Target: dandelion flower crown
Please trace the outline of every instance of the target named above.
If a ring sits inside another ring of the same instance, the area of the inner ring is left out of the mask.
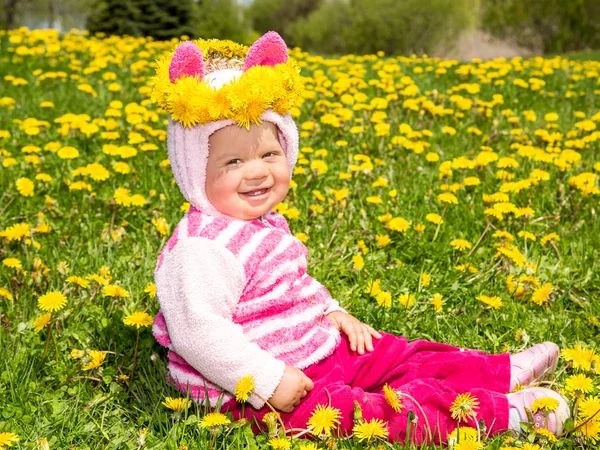
[[[262,115],[268,108],[281,115],[287,114],[301,96],[303,85],[298,66],[293,60],[288,60],[288,53],[286,44],[278,34],[271,31],[259,38],[250,48],[228,40],[200,40],[183,42],[169,55],[163,57],[158,62],[152,95],[152,101],[168,112],[172,119],[187,127],[230,118],[240,126],[249,127],[251,123],[260,124]],[[240,76],[217,89],[211,86],[206,78],[207,74],[228,69],[238,71]]]

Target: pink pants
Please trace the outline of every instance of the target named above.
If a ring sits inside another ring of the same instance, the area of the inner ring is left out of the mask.
[[[355,399],[361,404],[364,420],[379,418],[388,423],[390,441],[406,441],[407,417],[409,410],[416,414],[417,420],[411,423],[410,440],[416,443],[428,441],[426,422],[420,409],[406,397],[401,399],[404,409],[398,414],[386,403],[382,390],[385,383],[415,399],[427,417],[434,442],[446,442],[446,436],[458,425],[448,410],[458,394],[469,392],[478,399],[477,420],[483,420],[487,429],[486,433],[492,434],[504,431],[508,428],[508,402],[505,393],[509,392],[510,376],[510,363],[509,354],[492,355],[472,350],[462,351],[454,346],[421,340],[407,342],[407,338],[384,334],[380,340],[374,339],[374,351],[360,355],[350,350],[348,341],[344,335],[341,343],[331,356],[306,368],[303,372],[314,381],[314,388],[291,413],[282,413],[281,417],[286,427],[306,429],[308,420],[318,404],[331,405],[342,412],[340,434],[351,434],[353,426],[353,408]],[[243,412],[246,418],[264,426],[261,418],[271,410],[266,406],[259,410],[246,405]],[[221,410],[229,410],[237,420],[242,414],[242,407],[234,401],[229,401]],[[468,426],[476,427],[475,422],[469,418]]]

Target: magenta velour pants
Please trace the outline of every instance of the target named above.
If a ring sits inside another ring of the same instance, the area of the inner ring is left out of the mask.
[[[457,422],[451,418],[450,407],[457,395],[468,392],[478,399],[477,420],[485,421],[486,433],[492,434],[506,430],[508,426],[508,402],[505,394],[509,391],[510,379],[510,361],[509,354],[492,355],[472,350],[463,350],[450,345],[420,340],[408,342],[406,338],[383,333],[381,340],[374,339],[374,351],[361,355],[350,350],[349,343],[344,335],[339,346],[331,356],[306,368],[303,372],[314,381],[314,388],[292,412],[280,414],[285,425],[290,428],[307,428],[307,421],[318,404],[330,405],[340,410],[342,414],[340,429],[341,434],[351,434],[353,426],[353,409],[355,399],[361,405],[364,419],[378,418],[387,421],[390,441],[406,441],[408,411],[413,411],[417,418],[411,422],[409,439],[416,443],[428,441],[426,423],[422,411],[427,418],[434,442],[445,442],[447,435],[457,426]],[[398,414],[387,404],[383,394],[383,387],[386,383],[411,397],[419,404],[420,408],[406,396],[400,399],[405,408]],[[247,405],[243,411],[246,418],[262,425],[262,417],[271,410],[266,406],[258,411]],[[231,411],[236,419],[242,416],[242,407],[234,401],[229,401],[222,409]],[[473,420],[460,425],[476,426]]]

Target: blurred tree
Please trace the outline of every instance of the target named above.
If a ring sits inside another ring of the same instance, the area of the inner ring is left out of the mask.
[[[137,36],[141,34],[137,20],[139,15],[139,11],[133,0],[97,0],[92,10],[93,11],[87,20],[87,29],[92,33],[102,32],[108,35],[128,35]]]
[[[553,53],[594,48],[600,48],[600,0],[484,0],[484,7],[482,21],[482,28],[497,37],[514,41],[518,44],[543,53]]]
[[[168,40],[172,38],[178,38],[184,35],[191,37],[196,37],[197,35],[194,24],[194,20],[196,7],[194,0],[134,0],[135,7],[138,9],[138,15],[136,21],[139,25],[140,34],[144,36],[151,36],[158,40]]]
[[[247,15],[253,29],[259,33],[262,34],[268,31],[277,31],[291,47],[293,43],[291,37],[288,32],[290,25],[307,16],[318,8],[325,0],[254,0],[250,5],[247,11]]]
[[[229,39],[237,42],[248,43],[250,36],[250,29],[248,21],[245,16],[244,9],[239,5],[237,0],[198,0],[197,5],[197,10],[193,25],[197,36],[203,38]]]
[[[324,2],[319,8],[290,27],[289,32],[298,45],[307,50],[323,53],[374,53],[380,50],[388,54],[430,53],[441,47],[450,46],[460,34],[476,26],[479,8],[479,0],[346,0],[330,0]]]
[[[193,0],[179,0],[175,2],[168,0],[97,0],[92,13],[88,18],[87,27],[91,33],[102,32],[108,34],[140,36],[151,36],[158,40],[166,40],[184,35],[191,37],[196,35],[193,25],[196,5]]]

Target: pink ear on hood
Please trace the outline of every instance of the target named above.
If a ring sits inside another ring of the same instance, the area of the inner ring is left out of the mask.
[[[257,65],[273,66],[277,64],[284,63],[288,60],[288,51],[287,46],[279,34],[273,31],[269,31],[257,40],[250,48],[247,53],[245,61],[245,70]]]
[[[198,46],[191,41],[186,41],[178,46],[174,54],[171,62],[169,66],[169,78],[172,83],[184,75],[191,76],[195,76],[201,80],[204,76],[204,63],[202,53]]]

